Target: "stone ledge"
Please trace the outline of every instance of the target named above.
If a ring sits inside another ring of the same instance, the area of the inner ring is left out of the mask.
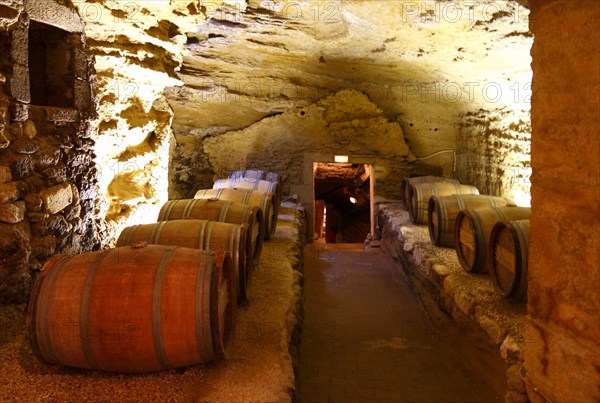
[[[527,309],[525,304],[513,303],[501,297],[496,291],[488,275],[484,274],[467,273],[460,265],[454,249],[435,246],[431,243],[427,226],[412,224],[402,202],[379,204],[379,222],[382,239],[381,246],[383,250],[401,264],[417,293],[432,316],[444,314],[453,318],[456,322],[467,330],[476,328],[485,332],[490,342],[497,346],[499,354],[509,366],[506,400],[513,402],[526,400],[527,396],[523,393],[524,388],[523,381],[513,374],[522,366],[524,344],[535,341],[526,339],[525,328]]]

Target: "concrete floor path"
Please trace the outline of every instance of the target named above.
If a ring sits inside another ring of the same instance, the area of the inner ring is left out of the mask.
[[[469,347],[469,338],[450,322],[441,327],[430,319],[411,288],[405,275],[393,260],[378,249],[364,250],[361,244],[314,244],[306,246],[304,276],[304,319],[299,359],[299,372],[297,380],[299,403],[336,402],[494,402],[503,400],[484,381],[480,371],[485,371],[485,363],[478,369],[467,363],[477,362],[475,346]]]

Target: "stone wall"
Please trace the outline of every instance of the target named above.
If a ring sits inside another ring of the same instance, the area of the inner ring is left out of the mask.
[[[183,63],[179,76],[186,85],[167,89],[168,100],[175,112],[173,123],[175,138],[174,151],[183,158],[174,161],[171,178],[173,198],[189,195],[191,188],[207,183],[214,172],[202,149],[202,139],[246,128],[267,117],[304,108],[343,89],[355,89],[367,95],[390,121],[398,122],[413,153],[417,157],[411,171],[416,174],[443,174],[477,186],[484,192],[528,200],[529,185],[515,178],[527,177],[529,165],[529,107],[531,88],[530,50],[533,39],[528,27],[529,9],[522,2],[487,0],[472,2],[445,2],[426,0],[416,2],[377,0],[366,2],[320,2],[301,0],[287,3],[250,2],[216,9],[209,21],[188,34]]]
[[[466,114],[462,123],[457,144],[457,158],[456,175],[463,183],[474,184],[478,187],[480,193],[510,198],[520,206],[530,207],[531,147],[531,135],[530,116],[528,110],[514,111],[508,111],[500,109],[488,110],[481,109]]]
[[[169,2],[147,1],[117,2],[104,0],[93,2],[74,2],[84,22],[88,53],[94,57],[96,74],[97,117],[90,122],[96,143],[94,160],[99,170],[97,212],[105,224],[101,230],[102,245],[112,245],[124,226],[154,221],[162,204],[168,199],[168,181],[170,141],[172,136],[171,124],[173,113],[163,93],[165,87],[182,85],[175,73],[181,64],[185,33],[206,18],[197,0]]]
[[[0,269],[0,289],[3,303],[26,301],[34,274],[52,254],[62,252],[75,253],[112,245],[123,226],[154,220],[161,205],[168,197],[169,143],[173,113],[162,93],[166,86],[181,85],[174,73],[181,63],[185,33],[206,18],[198,1],[151,2],[0,0],[0,197],[0,230],[2,234],[2,265]]]
[[[299,201],[312,213],[314,173],[313,162],[334,162],[334,155],[348,155],[351,163],[373,164],[374,200],[400,198],[400,182],[410,171],[410,162],[414,159],[404,138],[402,130],[398,123],[385,118],[381,109],[360,92],[352,90],[345,90],[304,108],[285,112],[279,115],[267,118],[245,129],[205,138],[193,148],[199,155],[201,149],[205,155],[198,157],[206,160],[210,169],[195,185],[187,189],[186,194],[190,196],[199,188],[211,188],[214,179],[227,176],[229,172],[246,167],[270,170],[284,174],[283,193],[298,196]],[[312,225],[312,215],[309,221]]]
[[[530,318],[527,330],[540,342],[528,345],[525,354],[525,373],[532,401],[567,401],[590,402],[600,400],[600,279],[598,269],[600,265],[600,140],[599,70],[600,4],[593,1],[552,1],[530,0],[532,11],[532,30],[536,36],[533,49],[532,161],[534,170],[532,189],[532,245],[538,245],[542,253],[530,257],[528,307]]]
[[[96,230],[95,205],[97,176],[93,160],[93,145],[88,121],[93,114],[90,79],[94,76],[90,58],[85,53],[85,37],[82,32],[82,23],[73,9],[51,1],[44,2],[2,1],[0,5],[0,151],[0,280],[0,304],[18,304],[26,302],[36,273],[50,256],[57,253],[75,253],[100,247]],[[50,96],[38,98],[45,103],[37,106],[30,103],[35,86],[41,94],[57,92],[57,85],[72,105],[62,105]],[[51,42],[35,43],[50,37],[62,37],[62,47],[54,46]],[[42,59],[31,60],[30,48],[40,46]],[[30,25],[42,23],[43,31],[37,35],[29,35]],[[38,75],[30,74],[30,68],[38,68]]]

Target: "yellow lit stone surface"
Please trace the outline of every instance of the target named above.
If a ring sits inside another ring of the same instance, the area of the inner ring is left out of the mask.
[[[85,23],[88,51],[95,57],[97,117],[92,122],[100,194],[98,210],[101,216],[108,220],[110,237],[103,240],[110,243],[114,234],[127,225],[154,220],[162,203],[168,199],[169,139],[172,135],[171,124],[173,112],[166,102],[163,92],[165,87],[182,85],[174,73],[181,61],[186,32],[206,19],[197,2],[134,1],[127,2],[99,1],[95,2],[73,2]]]
[[[528,204],[531,74],[529,51],[533,38],[528,28],[528,9],[516,1],[447,2],[429,1],[337,1],[251,2],[247,7],[227,6],[215,11],[208,22],[189,34],[180,76],[185,86],[167,89],[169,102],[175,113],[173,125],[176,143],[188,144],[190,137],[215,136],[247,127],[266,117],[291,110],[299,110],[345,88],[362,91],[390,120],[398,121],[415,157],[425,157],[443,150],[431,158],[415,160],[415,172],[437,166],[444,173],[476,185],[484,193],[514,198],[516,190],[525,195],[523,204]],[[200,174],[191,179],[183,163],[175,161],[175,189],[185,195],[190,185],[209,186],[208,179]],[[206,158],[214,160],[216,156],[186,153],[186,160],[191,159],[207,171]],[[362,153],[368,155],[374,152],[367,144]],[[196,149],[203,147],[198,139]],[[369,136],[364,129],[359,135]]]
[[[40,193],[40,197],[43,203],[43,207],[44,211],[53,214],[57,213],[72,203],[73,197],[72,189],[70,183],[65,183],[42,190]]]
[[[600,143],[599,82],[600,4],[596,2],[532,1],[532,30],[536,36],[533,49],[534,93],[532,113],[532,162],[534,169],[532,192],[531,244],[539,253],[530,256],[528,289],[529,332],[536,341],[527,345],[525,352],[525,367],[530,386],[528,390],[533,401],[540,402],[547,398],[553,401],[600,401],[600,361],[600,220]],[[537,395],[534,386],[542,393]]]

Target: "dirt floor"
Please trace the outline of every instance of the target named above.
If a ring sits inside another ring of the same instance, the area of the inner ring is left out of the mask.
[[[362,244],[311,244],[305,250],[304,283],[304,316],[298,375],[298,394],[300,402],[372,403],[409,402],[498,402],[503,400],[504,384],[497,385],[495,374],[502,376],[507,367],[497,354],[485,349],[485,341],[466,335],[454,321],[433,322],[421,304],[406,275],[380,248],[365,249]]]
[[[250,288],[250,304],[238,310],[237,326],[231,357],[225,362],[198,365],[186,368],[146,374],[118,374],[45,365],[38,360],[31,350],[23,319],[24,307],[6,308],[1,316],[6,320],[0,326],[0,402],[33,402],[42,401],[65,402],[117,401],[138,402],[160,401],[233,402],[249,401],[258,402],[291,402],[294,391],[294,376],[289,351],[292,334],[296,328],[301,299],[300,274],[297,270],[301,270],[305,220],[303,211],[296,204],[284,203],[280,210],[276,239],[264,243],[260,264],[254,271]]]

